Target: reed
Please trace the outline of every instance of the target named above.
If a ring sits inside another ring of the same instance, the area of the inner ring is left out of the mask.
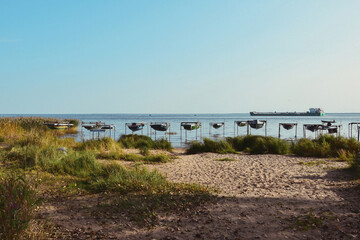
[[[108,151],[113,152],[120,152],[121,150],[121,148],[119,144],[111,138],[110,137],[106,137],[104,138],[93,140],[89,140],[78,143],[76,147],[77,150],[86,151],[104,152]]]
[[[49,142],[53,142],[56,137],[62,136],[69,133],[67,130],[52,130],[43,124],[46,122],[55,122],[59,120],[51,118],[33,117],[21,117],[13,118],[7,117],[5,118],[0,118],[0,136],[2,136],[3,141],[10,143],[16,143],[24,145],[28,144],[45,144]],[[67,120],[76,124],[68,130],[75,134],[77,131],[78,120]]]
[[[0,238],[3,239],[13,240],[23,238],[25,232],[29,225],[29,223],[33,216],[34,209],[37,204],[38,200],[35,191],[35,186],[31,183],[23,176],[13,173],[12,173],[0,178]]]

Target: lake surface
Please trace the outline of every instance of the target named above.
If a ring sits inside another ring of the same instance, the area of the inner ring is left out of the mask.
[[[267,136],[278,137],[279,131],[279,123],[298,123],[297,134],[298,138],[303,138],[303,124],[321,124],[321,120],[335,120],[337,124],[343,125],[339,133],[345,137],[349,137],[348,123],[353,122],[360,122],[360,113],[328,113],[324,116],[319,117],[285,117],[281,116],[265,117],[253,117],[248,113],[236,113],[234,114],[6,114],[0,115],[0,117],[17,117],[22,116],[26,117],[33,116],[48,117],[62,119],[77,119],[86,122],[102,121],[108,124],[114,124],[116,128],[115,133],[116,140],[123,134],[130,134],[131,132],[128,128],[124,128],[126,123],[139,122],[144,122],[150,124],[150,122],[169,122],[171,135],[166,135],[162,132],[156,132],[156,139],[167,137],[171,142],[174,147],[186,147],[185,140],[190,141],[206,137],[215,138],[215,139],[228,136],[232,137],[236,135],[247,135],[247,127],[239,127],[235,126],[234,121],[244,121],[257,119],[267,121]],[[181,122],[195,122],[197,121],[201,122],[202,126],[200,130],[186,131],[186,140],[185,137],[185,130],[180,129]],[[90,139],[92,136],[88,130],[79,128],[79,134],[72,136],[78,141],[85,139]],[[281,138],[289,139],[293,139],[295,135],[295,129],[287,130],[281,127]],[[135,132],[135,134],[141,134],[148,135],[155,139],[154,131],[149,126],[145,126],[143,131]],[[251,135],[265,135],[265,127],[258,129],[251,129]],[[225,128],[214,129],[209,124],[213,122],[225,122]],[[306,137],[310,138],[314,138],[315,134],[306,130]],[[357,130],[354,125],[353,132],[353,137],[357,137]],[[105,135],[110,136],[108,131]]]

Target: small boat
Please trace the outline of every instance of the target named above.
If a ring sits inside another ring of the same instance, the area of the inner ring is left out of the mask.
[[[115,127],[112,125],[106,125],[104,122],[100,121],[98,122],[86,122],[88,123],[82,122],[82,127],[83,127],[88,130],[92,132],[104,132],[105,130],[112,129]],[[104,131],[102,131],[103,129]]]
[[[157,131],[167,131],[170,126],[170,123],[166,122],[152,122],[150,125],[152,129],[156,130]]]
[[[265,121],[255,120],[250,120],[252,121],[248,121],[248,125],[249,124],[251,128],[258,129],[259,129],[263,127],[265,123]]]
[[[136,123],[126,124],[130,130],[134,132],[136,131],[143,130],[143,129],[146,124],[143,122],[139,123]]]
[[[329,129],[328,127],[328,132],[329,134],[333,134],[338,132],[338,127],[330,127]]]
[[[200,128],[201,124],[200,122],[182,122],[181,125],[185,130],[195,130]]]
[[[247,121],[236,121],[234,122],[238,125],[236,126],[242,127],[247,126]]]
[[[91,132],[104,132],[107,130],[103,128],[104,127],[99,126],[97,127],[95,127],[88,130]]]
[[[44,125],[46,125],[51,129],[67,129],[72,126],[73,126],[73,124],[67,123],[61,123],[55,122],[57,123],[44,123]]]
[[[211,125],[214,129],[218,129],[223,126],[224,126],[224,123],[211,123]]]
[[[289,130],[293,129],[296,124],[294,123],[283,123],[281,124],[284,129]]]
[[[304,124],[305,128],[310,131],[313,132],[320,130],[323,128],[323,125],[319,124]]]
[[[322,123],[327,126],[330,126],[337,121],[334,120],[321,120]]]

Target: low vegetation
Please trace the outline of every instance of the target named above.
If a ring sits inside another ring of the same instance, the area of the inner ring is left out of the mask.
[[[150,137],[141,135],[137,135],[134,134],[130,135],[122,135],[118,141],[123,147],[127,148],[148,149],[160,149],[170,151],[174,150],[172,149],[171,143],[164,139],[153,141]]]
[[[250,136],[246,136],[242,137],[240,136],[233,138],[227,138],[227,140],[233,147],[236,151],[243,151],[247,152],[251,154],[288,154],[289,152],[289,144],[285,141],[277,138],[271,137],[256,136],[248,135]]]
[[[155,224],[158,211],[175,211],[196,206],[210,199],[211,195],[207,188],[196,185],[188,185],[168,182],[165,177],[156,171],[150,171],[137,163],[132,167],[125,167],[110,160],[124,160],[150,164],[165,163],[173,160],[173,155],[164,153],[151,155],[149,149],[157,149],[172,150],[171,144],[164,140],[154,141],[147,137],[133,135],[123,136],[118,142],[108,138],[96,140],[90,140],[77,143],[71,138],[64,138],[65,131],[52,130],[42,124],[46,121],[52,120],[39,118],[1,118],[0,123],[0,232],[0,239],[29,239],[30,235],[39,237],[30,230],[36,228],[32,223],[34,209],[38,203],[38,197],[66,196],[70,197],[85,193],[90,194],[117,194],[108,204],[114,204],[112,209],[127,214],[131,220]],[[127,154],[123,152],[122,147],[134,147],[140,149],[141,154]],[[109,160],[105,162],[98,162],[99,158]],[[39,188],[35,188],[34,182],[39,183]],[[131,211],[124,206],[132,206]],[[9,172],[18,172],[10,175]],[[140,200],[143,204],[138,204]]]
[[[19,239],[23,237],[29,225],[30,221],[33,217],[34,210],[38,202],[36,194],[35,187],[32,183],[27,180],[25,176],[17,174],[7,174],[0,178],[0,239]]]
[[[205,138],[203,142],[192,142],[186,153],[191,154],[204,152],[225,153],[235,153],[238,151],[243,151],[247,152],[251,154],[285,154],[289,153],[290,147],[288,143],[282,140],[273,137],[251,136],[240,137],[230,138],[230,137],[225,140],[218,140],[218,141]]]
[[[207,152],[222,153],[222,154],[227,153],[236,153],[236,152],[232,146],[228,141],[223,140],[219,140],[217,141],[206,138],[201,142],[196,142],[198,141],[191,142],[190,146],[187,150],[188,155],[189,154],[194,154],[203,152]]]

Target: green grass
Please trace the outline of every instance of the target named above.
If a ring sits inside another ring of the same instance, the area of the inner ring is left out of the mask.
[[[245,151],[251,154],[286,154],[290,153],[290,148],[289,144],[285,141],[277,138],[251,135],[242,137],[240,136],[233,138],[227,138],[227,140],[233,147],[237,151]]]
[[[344,154],[348,155],[355,154],[360,151],[360,143],[353,139],[347,139],[342,137],[338,137],[326,135],[322,135],[318,138],[313,140],[305,139],[300,139],[299,141],[292,145],[292,149],[291,149],[293,153],[299,156],[312,157],[336,157],[334,158],[340,157],[344,157]]]
[[[193,154],[205,152],[221,153],[225,154],[226,153],[236,153],[236,152],[232,146],[227,141],[223,140],[216,141],[208,138],[204,138],[203,142],[199,142],[195,141],[192,142],[186,152],[188,154]]]
[[[144,158],[145,157],[137,154],[122,154],[120,158],[120,160],[128,161],[137,162],[143,161]]]
[[[163,139],[154,141],[150,137],[141,135],[122,135],[118,141],[120,143],[126,148],[149,149],[160,149],[170,151],[174,150],[172,149],[171,143],[166,140]]]
[[[285,154],[290,153],[290,147],[288,143],[283,140],[271,137],[255,136],[247,136],[243,137],[237,137],[233,138],[229,137],[224,140],[220,140],[216,141],[209,139],[205,138],[203,142],[192,142],[187,150],[187,154],[192,154],[205,152],[224,153],[235,153],[238,151],[243,151],[247,152],[251,154]]]
[[[106,151],[115,152],[120,152],[121,150],[121,146],[115,141],[112,138],[106,137],[105,138],[93,140],[89,140],[78,143],[76,147],[76,150],[88,151],[101,152],[108,152]]]
[[[29,225],[30,220],[33,218],[33,213],[38,201],[35,190],[35,186],[30,182],[23,176],[15,173],[11,173],[0,178],[0,239],[18,239],[22,238]]]

